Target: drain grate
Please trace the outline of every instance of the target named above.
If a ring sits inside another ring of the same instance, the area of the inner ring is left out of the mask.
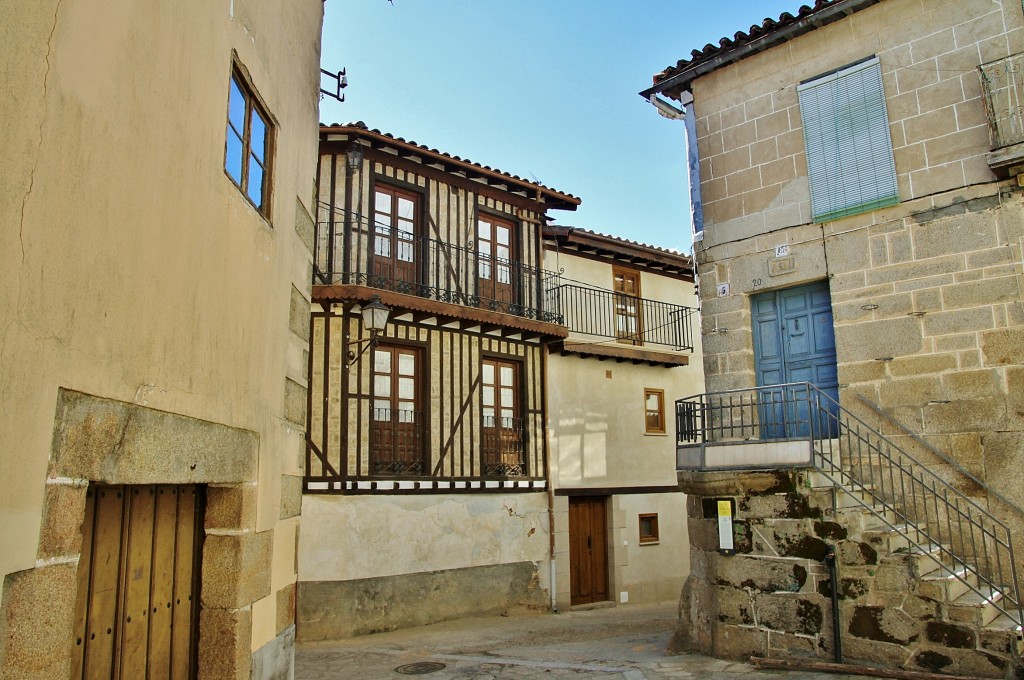
[[[394,669],[394,671],[401,674],[412,675],[428,674],[442,670],[446,668],[446,664],[435,662],[418,662],[400,666]]]

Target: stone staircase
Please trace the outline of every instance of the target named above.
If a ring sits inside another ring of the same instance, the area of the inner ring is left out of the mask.
[[[867,662],[947,674],[991,678],[1024,678],[1024,638],[1019,624],[1004,611],[1007,607],[1002,590],[984,585],[968,568],[952,564],[950,547],[915,541],[917,527],[899,521],[894,512],[871,508],[874,498],[870,492],[833,488],[835,521],[847,530],[847,541],[859,544],[859,551],[844,550],[839,553],[840,612],[843,623],[843,646],[848,656]]]

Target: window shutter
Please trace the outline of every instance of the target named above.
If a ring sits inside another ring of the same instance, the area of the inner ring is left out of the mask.
[[[879,59],[873,58],[800,85],[798,89],[807,160],[813,221],[822,222],[898,203],[899,196]]]

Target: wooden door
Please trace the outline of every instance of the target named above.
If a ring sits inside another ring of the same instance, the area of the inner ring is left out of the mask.
[[[425,420],[422,410],[421,385],[421,352],[418,348],[380,345],[374,348],[373,381],[373,411],[370,434],[371,474],[382,475],[425,474],[423,433]]]
[[[606,509],[606,497],[601,497],[569,498],[570,579],[571,583],[571,605],[577,605],[605,601],[609,600],[608,585],[608,571]]]
[[[412,285],[419,283],[418,269],[420,257],[416,226],[418,218],[418,199],[415,194],[380,185],[375,188],[374,199],[374,221],[373,272],[376,280],[371,284],[417,294]]]
[[[92,485],[87,493],[82,553],[78,571],[78,589],[73,643],[74,653],[72,678],[94,680],[152,678],[188,680],[196,676],[196,651],[202,533],[202,491],[196,486],[129,486]]]
[[[481,393],[482,409],[482,473],[489,476],[513,476],[526,474],[524,450],[524,425],[520,413],[519,376],[521,369],[517,362],[487,358],[482,365]]]
[[[814,385],[834,400],[838,400],[838,386],[835,339],[830,297],[827,283],[823,282],[758,295],[751,298],[757,387],[807,382]],[[812,418],[830,431],[823,434],[835,436],[835,418],[822,416],[813,405],[804,387],[786,387],[775,390],[762,390],[759,415],[762,427],[761,438],[770,439],[807,436]],[[834,411],[834,404],[823,402],[822,409]]]
[[[481,299],[495,303],[494,308],[504,309],[504,305],[515,303],[514,289],[513,238],[513,227],[511,223],[487,216],[480,216],[478,220],[477,246],[478,260],[478,294]]]
[[[643,345],[643,337],[640,285],[640,277],[639,272],[614,268],[613,273],[614,306],[616,338],[620,342],[635,345]]]

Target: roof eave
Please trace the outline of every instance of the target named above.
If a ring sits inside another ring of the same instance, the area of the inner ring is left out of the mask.
[[[479,176],[511,186],[547,204],[551,209],[575,211],[581,202],[580,198],[502,172],[493,170],[472,162],[393,137],[373,130],[347,126],[320,125],[321,141],[331,141],[327,138],[332,135],[343,135],[375,141],[381,145],[403,150],[410,155],[420,156],[432,163],[437,163],[453,167],[470,174]]]
[[[725,66],[737,62],[816,29],[839,20],[856,12],[876,4],[882,0],[841,0],[829,6],[771,31],[754,39],[722,51],[709,59],[699,61],[647,89],[638,93],[646,99],[660,94],[679,101],[682,91],[689,91],[693,81],[700,77]]]

